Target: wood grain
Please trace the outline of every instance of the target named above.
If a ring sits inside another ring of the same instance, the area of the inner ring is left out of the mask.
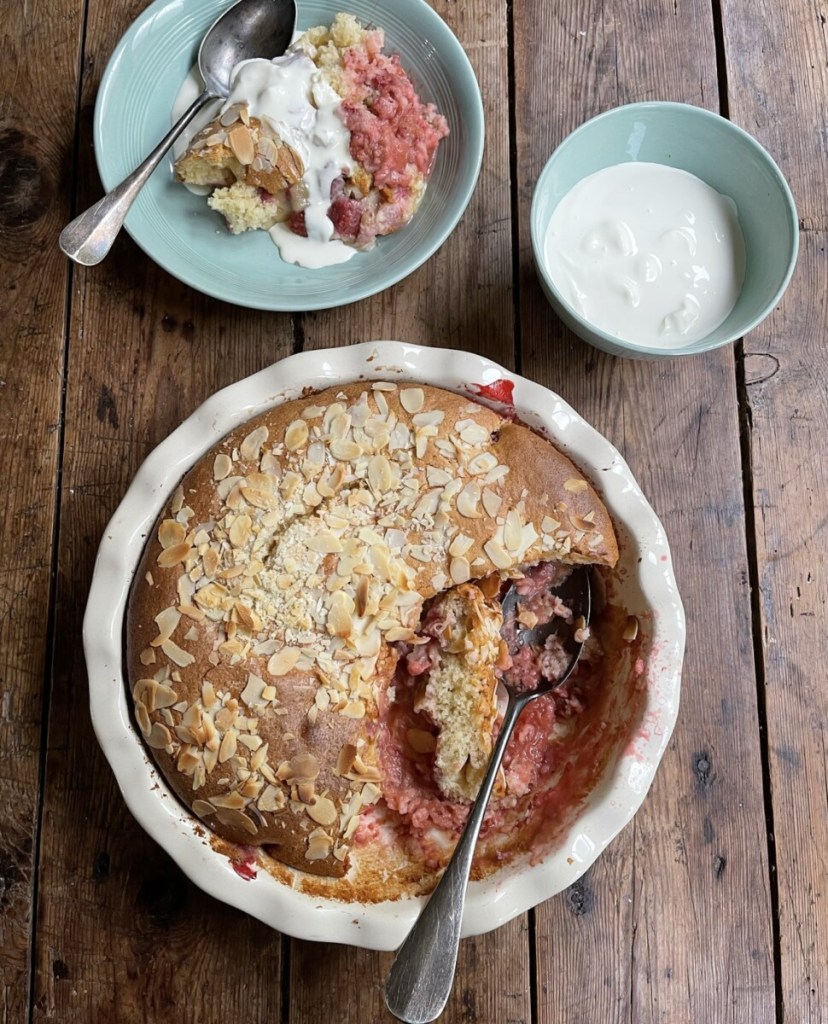
[[[42,713],[48,666],[52,555],[60,440],[64,323],[68,269],[54,242],[59,226],[68,217],[70,192],[67,186],[71,164],[75,116],[75,86],[81,6],[73,0],[65,0],[40,10],[25,6],[3,22],[3,58],[0,64],[0,401],[0,468],[4,490],[0,520],[0,1021],[21,1024],[28,1016],[33,890],[36,872]],[[36,60],[29,42],[35,35],[40,41]]]
[[[520,212],[522,371],[558,391],[619,447],[666,528],[689,620],[680,721],[646,803],[614,847],[570,893],[537,909],[539,1021],[586,1022],[595,1020],[761,1022],[774,1020],[774,987],[761,763],[758,731],[733,352],[728,349],[699,359],[635,362],[605,356],[575,339],[552,316],[535,280],[529,252],[528,209],[534,181],[551,150],[576,124],[614,102],[670,98],[717,107],[716,66],[710,7],[699,3],[671,5],[607,3],[585,9],[579,4],[548,5],[537,1],[516,7],[517,124]],[[553,53],[566,89],[550,93],[548,55]],[[689,49],[681,45],[686,37],[705,41]],[[728,637],[711,652],[708,637]]]
[[[80,639],[82,615],[96,550],[106,524],[144,457],[204,399],[221,387],[258,370],[292,351],[294,331],[290,316],[264,316],[206,299],[160,271],[123,233],[106,262],[93,270],[76,270],[71,309],[56,623],[55,678],[52,693],[44,805],[34,1018],[97,1022],[158,1020],[171,1015],[200,1024],[234,1019],[278,1021],[281,1013],[280,936],[253,919],[211,899],[186,880],[180,869],[144,834],[129,813],[91,731]],[[102,193],[92,158],[90,119],[99,73],[116,42],[139,11],[139,5],[116,12],[99,0],[90,4],[84,68],[79,204],[83,209]]]
[[[828,586],[825,554],[828,537],[825,496],[828,491],[824,441],[828,427],[828,383],[823,352],[828,318],[826,163],[825,99],[828,82],[825,4],[754,5],[728,2],[723,13],[731,117],[767,147],[789,180],[797,202],[801,228],[801,250],[793,283],[774,315],[744,341],[744,374],[752,464],[752,491],[756,528],[756,602],[761,619],[762,693],[766,723],[778,905],[780,1021],[797,1024],[828,1019],[828,756],[828,703],[824,667],[824,628]]]

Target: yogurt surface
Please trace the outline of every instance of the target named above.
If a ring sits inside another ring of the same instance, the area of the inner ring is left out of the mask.
[[[678,347],[703,337],[724,321],[736,303],[744,279],[745,249],[735,204],[690,173],[664,165],[642,162],[630,162],[606,168],[585,178],[566,194],[553,212],[544,240],[544,255],[552,280],[565,299],[592,325],[620,339],[642,344]]]

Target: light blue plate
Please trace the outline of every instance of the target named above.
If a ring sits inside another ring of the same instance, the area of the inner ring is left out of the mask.
[[[385,28],[387,53],[398,52],[423,101],[433,101],[449,122],[450,135],[441,142],[424,200],[411,225],[379,241],[372,251],[359,254],[343,265],[311,271],[284,263],[269,236],[264,231],[230,236],[220,215],[210,210],[204,198],[193,195],[173,180],[171,156],[152,176],[127,217],[126,228],[141,248],[158,264],[177,278],[208,295],[247,307],[276,311],[297,311],[329,308],[362,299],[395,284],[425,262],[449,236],[468,204],[480,170],[484,138],[483,109],[477,80],[461,44],[440,17],[422,0],[298,0],[298,28],[330,23],[341,9],[353,14],[363,23]],[[170,127],[173,100],[196,59],[198,46],[208,27],[229,4],[227,0],[157,0],[142,13],[119,42],[104,73],[95,109],[94,136],[97,166],[105,189],[110,190],[140,162]]]

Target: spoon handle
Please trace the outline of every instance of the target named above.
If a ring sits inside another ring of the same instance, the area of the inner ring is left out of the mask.
[[[135,198],[174,142],[194,116],[215,96],[205,89],[161,141],[135,170],[117,186],[96,203],[69,223],[62,231],[59,240],[60,249],[70,258],[81,265],[92,266],[102,261],[109,251]]]
[[[400,948],[386,982],[385,991],[386,1004],[391,1013],[406,1024],[427,1024],[438,1017],[447,1003],[452,987],[458,953],[466,892],[475,846],[500,765],[516,721],[526,701],[510,697],[487,771],[465,827],[447,868],[424,909]]]

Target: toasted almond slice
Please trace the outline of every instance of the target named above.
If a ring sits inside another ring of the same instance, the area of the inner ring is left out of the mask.
[[[286,799],[282,789],[270,783],[262,792],[258,800],[256,805],[259,810],[265,812],[275,812],[280,810],[286,806]]]
[[[192,804],[192,810],[199,818],[205,818],[214,815],[216,812],[215,808],[211,804],[204,800],[200,799],[195,799]]]
[[[268,438],[269,434],[267,427],[262,425],[252,431],[245,437],[240,446],[239,450],[241,458],[249,462],[255,462],[258,460],[262,446]]]
[[[520,513],[514,508],[507,513],[504,526],[504,543],[507,550],[511,552],[516,552],[520,549],[522,534],[522,523]]]
[[[193,655],[185,651],[172,641],[168,639],[161,644],[161,649],[166,656],[175,664],[181,668],[185,668],[194,663],[196,659]]]
[[[277,652],[269,659],[267,668],[269,673],[274,676],[284,676],[295,667],[299,659],[301,652],[299,648],[287,646]]]
[[[384,455],[379,454],[372,457],[368,464],[368,478],[371,488],[378,497],[384,494],[391,489],[393,481],[393,477],[390,463]]]
[[[323,796],[317,796],[314,802],[310,804],[306,807],[306,812],[314,821],[323,826],[330,826],[338,819],[338,813],[332,800]]]
[[[305,860],[312,861],[324,859],[330,854],[333,845],[333,840],[320,830],[316,830],[310,835],[305,853]]]
[[[513,560],[511,556],[501,544],[493,538],[484,544],[484,551],[498,569],[507,569],[513,564]]]
[[[229,537],[232,545],[236,548],[242,548],[250,537],[252,525],[252,520],[250,516],[243,514],[235,517],[229,531]]]
[[[482,492],[482,502],[485,512],[492,518],[496,518],[500,511],[502,502],[500,497],[494,492],[488,488],[484,488]]]
[[[179,563],[186,561],[190,554],[193,550],[190,544],[183,542],[171,546],[162,550],[157,559],[158,566],[162,568],[170,568]]]
[[[473,538],[469,536],[459,533],[453,539],[448,550],[449,555],[453,557],[459,557],[466,554],[473,544]]]
[[[301,419],[296,419],[288,427],[285,434],[285,445],[288,450],[292,452],[297,451],[306,446],[309,438],[309,429],[307,423]]]
[[[489,440],[490,435],[488,430],[477,422],[471,421],[466,421],[459,433],[460,438],[467,444],[474,446],[479,446]]]
[[[582,479],[578,479],[570,478],[563,483],[564,490],[571,493],[578,493],[587,489],[588,485],[586,481]]]
[[[418,413],[422,410],[424,403],[424,391],[420,388],[407,388],[401,390],[399,395],[401,406],[411,415]]]
[[[483,517],[478,508],[478,504],[480,499],[480,487],[476,482],[470,481],[459,493],[456,500],[456,505],[458,513],[466,518],[478,519]]]
[[[353,719],[362,719],[365,715],[365,705],[360,701],[351,701],[346,704],[341,713],[346,717]]]
[[[397,384],[391,382],[381,381],[374,381],[371,386],[373,391],[378,392],[393,392],[397,390]]]
[[[308,549],[320,553],[338,553],[343,551],[343,545],[341,540],[333,534],[326,531],[321,531],[306,540],[305,545]]]
[[[148,745],[154,749],[164,749],[172,743],[172,735],[167,727],[160,722],[153,723],[150,731],[146,738]]]
[[[346,743],[340,750],[337,762],[337,773],[343,776],[350,772],[357,754],[357,750],[356,746],[350,743]]]
[[[215,456],[213,467],[213,477],[216,482],[224,479],[232,472],[233,465],[232,461],[228,455],[224,453],[220,453]]]
[[[635,616],[631,615],[627,619],[624,629],[622,633],[622,638],[627,642],[633,642],[637,637],[639,629],[639,621]]]
[[[208,799],[212,805],[217,808],[236,810],[242,809],[245,805],[244,799],[239,792],[233,791],[226,794],[221,794],[212,796]]]
[[[171,606],[165,609],[156,616],[154,620],[159,630],[159,635],[151,641],[151,647],[159,647],[171,638],[181,619],[181,614],[177,608]]]
[[[241,123],[230,131],[228,135],[228,140],[230,147],[240,163],[246,166],[252,164],[255,156],[255,148],[253,138],[249,129]]]
[[[329,444],[329,449],[333,457],[339,461],[351,461],[360,457],[363,453],[360,445],[353,441],[341,439],[335,439]]]
[[[459,585],[468,581],[472,577],[468,560],[464,557],[454,557],[450,564],[450,575],[454,583]]]
[[[179,545],[183,542],[186,535],[185,527],[180,523],[172,519],[166,519],[159,525],[158,538],[160,543],[164,549],[167,549]]]

